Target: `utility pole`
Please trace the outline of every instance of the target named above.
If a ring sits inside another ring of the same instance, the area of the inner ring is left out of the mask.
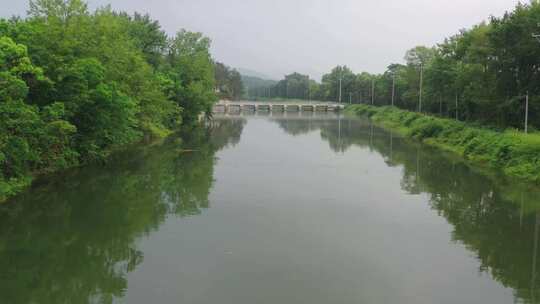
[[[394,106],[395,92],[395,72],[393,73],[392,86],[392,92],[391,103],[392,107]]]
[[[375,80],[376,79],[372,78],[372,83],[371,98],[371,104],[374,105],[374,98],[375,84]]]
[[[419,95],[419,111],[421,114],[422,110],[422,99],[423,81],[423,64],[421,64],[420,67],[420,78]]]
[[[352,94],[353,93],[349,92],[349,104],[352,104]]]
[[[307,77],[307,99],[309,103],[310,100],[310,83],[309,74]],[[305,95],[304,99],[306,97]]]
[[[456,91],[455,96],[455,118],[457,122],[458,119],[458,94]]]
[[[442,118],[442,96],[439,92],[439,114]]]
[[[339,86],[339,98],[338,103],[340,103],[341,105],[342,97],[342,71],[340,71]]]
[[[528,121],[529,103],[529,94],[528,90],[526,94],[525,111],[525,125],[524,129],[525,133],[528,133]]]

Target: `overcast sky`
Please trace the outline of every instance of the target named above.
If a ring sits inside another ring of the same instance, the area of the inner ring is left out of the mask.
[[[402,62],[406,50],[417,45],[433,45],[462,28],[469,27],[486,19],[491,15],[499,16],[516,5],[518,0],[299,0],[88,0],[91,9],[107,4],[118,10],[146,12],[159,21],[166,31],[172,34],[178,29],[183,28],[194,31],[201,31],[212,39],[212,52],[215,59],[231,66],[254,70],[277,79],[288,73],[295,71],[308,74],[317,79],[335,65],[346,64],[355,71],[382,72],[390,62]],[[24,15],[28,5],[26,0],[0,0],[0,16]]]

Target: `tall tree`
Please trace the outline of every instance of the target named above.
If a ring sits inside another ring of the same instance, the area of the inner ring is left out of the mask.
[[[183,108],[182,115],[185,122],[193,122],[199,113],[204,112],[209,113],[213,104],[217,99],[214,91],[215,85],[214,67],[211,58],[209,50],[210,46],[210,39],[198,33],[181,30],[169,42],[169,49],[167,57],[167,66],[165,69],[167,75],[172,81],[168,89],[170,98]]]

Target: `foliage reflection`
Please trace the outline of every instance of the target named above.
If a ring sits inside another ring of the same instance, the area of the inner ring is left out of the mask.
[[[374,151],[381,155],[389,166],[398,166],[402,168],[401,189],[412,194],[427,194],[431,207],[454,227],[452,237],[455,242],[464,244],[468,250],[474,253],[479,262],[479,272],[486,272],[505,286],[513,289],[517,299],[526,303],[536,303],[540,296],[540,285],[538,274],[540,211],[540,191],[531,185],[519,185],[503,178],[495,172],[469,166],[462,160],[430,147],[416,143],[374,125],[368,120],[352,118],[328,119],[313,117],[309,123],[301,123],[283,118],[276,121],[284,131],[292,135],[303,134],[310,132],[320,132],[320,137],[327,141],[334,152],[344,152],[354,145]]]
[[[240,119],[215,121],[207,127],[199,127],[169,138],[165,142],[116,154],[104,167],[85,168],[68,172],[60,176],[51,177],[9,202],[0,206],[0,290],[3,303],[112,303],[114,298],[122,297],[127,287],[126,275],[137,267],[143,260],[143,253],[137,249],[137,240],[157,230],[168,216],[184,217],[198,214],[209,207],[208,195],[212,187],[216,151],[238,142],[245,121]]]

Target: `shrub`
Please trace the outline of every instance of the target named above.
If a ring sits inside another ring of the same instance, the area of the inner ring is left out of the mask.
[[[515,130],[500,131],[495,129],[485,128],[448,119],[439,118],[389,107],[375,107],[367,105],[355,105],[349,107],[346,111],[360,115],[366,115],[389,126],[407,130],[408,136],[421,140],[430,139],[430,143],[443,147],[449,150],[459,152],[465,157],[472,160],[482,162],[493,168],[500,169],[508,175],[535,182],[540,182],[540,133],[525,134]]]

